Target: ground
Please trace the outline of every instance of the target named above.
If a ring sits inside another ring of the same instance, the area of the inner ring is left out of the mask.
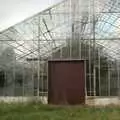
[[[28,104],[0,104],[0,120],[120,120],[120,107],[111,106],[107,107],[97,107],[79,106],[56,106],[44,105],[32,103]]]

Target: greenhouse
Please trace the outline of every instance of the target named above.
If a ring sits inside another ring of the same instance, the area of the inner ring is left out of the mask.
[[[23,21],[0,32],[0,96],[8,96],[12,97],[25,96],[31,97],[38,96],[48,97],[48,84],[49,80],[48,73],[48,61],[53,60],[84,60],[86,68],[85,71],[85,96],[120,96],[120,32],[120,0],[65,0]]]

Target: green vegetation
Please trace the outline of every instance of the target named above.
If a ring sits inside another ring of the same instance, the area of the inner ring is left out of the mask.
[[[83,106],[55,106],[36,104],[16,104],[1,104],[0,107],[0,120],[119,120],[120,118],[120,108],[118,107],[113,106],[111,107],[106,107],[102,108],[98,107],[97,108],[93,107]]]

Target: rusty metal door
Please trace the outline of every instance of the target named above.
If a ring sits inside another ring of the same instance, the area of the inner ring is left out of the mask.
[[[64,61],[57,60],[55,61],[49,61],[48,64],[48,82],[49,80],[48,89],[48,103],[51,104],[68,104],[72,105],[77,104],[81,104],[85,103],[85,76],[84,61],[82,60],[64,60]]]

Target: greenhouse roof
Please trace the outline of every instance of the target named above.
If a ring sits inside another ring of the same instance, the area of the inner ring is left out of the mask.
[[[120,16],[120,2],[117,0],[95,0],[95,2],[94,3],[87,0],[89,2],[83,2],[83,0],[65,0],[53,6],[17,24],[5,30],[0,32],[0,37],[1,49],[5,49],[7,47],[11,47],[15,50],[17,60],[25,60],[28,58],[34,58],[38,57],[38,52],[40,57],[47,57],[56,50],[66,45],[66,39],[68,39],[72,37],[72,26],[74,23],[75,34],[79,33],[82,36],[83,40],[91,40],[95,39],[95,40],[99,47],[102,47],[104,51],[103,52],[112,58],[119,59],[120,57]]]

